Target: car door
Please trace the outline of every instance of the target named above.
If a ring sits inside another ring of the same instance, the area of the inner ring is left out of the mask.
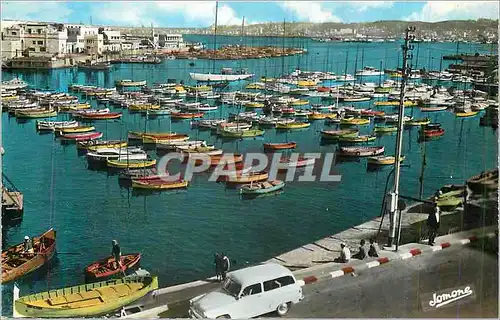
[[[267,305],[263,303],[263,296],[262,287],[261,283],[257,283],[252,285],[245,287],[242,291],[239,299],[235,305],[235,314],[237,318],[249,318],[261,315],[261,314],[266,313],[266,309]]]

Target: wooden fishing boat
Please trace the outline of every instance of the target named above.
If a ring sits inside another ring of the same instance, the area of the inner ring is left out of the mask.
[[[57,136],[59,135],[75,133],[83,133],[90,132],[95,130],[95,127],[93,126],[78,126],[74,127],[71,127],[58,129],[55,133]]]
[[[141,179],[141,178],[150,176],[157,175],[157,171],[156,168],[143,168],[139,169],[125,169],[120,172],[118,176],[119,180],[130,181],[130,182],[134,179]]]
[[[399,106],[399,101],[378,101],[373,103],[376,106]],[[407,107],[416,106],[417,104],[417,102],[411,101],[405,101],[404,104]]]
[[[145,168],[154,166],[156,164],[156,160],[154,159],[149,159],[147,160],[107,160],[107,166],[111,168],[125,169],[128,168],[132,169],[141,168]]]
[[[380,116],[384,116],[385,114],[386,113],[382,111],[368,110],[361,110],[360,114],[363,116],[369,117]]]
[[[376,136],[371,136],[365,135],[359,136],[351,136],[341,135],[343,136],[339,136],[338,140],[339,142],[350,143],[356,143],[371,142],[375,140],[376,138]]]
[[[480,193],[498,190],[498,169],[496,169],[491,171],[483,172],[480,174],[472,177],[467,180],[467,185],[473,192]]]
[[[190,119],[199,118],[203,117],[204,113],[202,112],[192,113],[188,113],[174,112],[172,113],[171,114],[171,118],[174,119],[181,120],[186,119]]]
[[[14,290],[14,298],[13,313],[14,317],[51,318],[72,318],[89,317],[105,315],[117,310],[138,300],[150,292],[154,290],[158,289],[158,278],[149,276],[137,276],[133,277],[126,277],[122,279],[110,280],[59,289],[18,297],[19,293]]]
[[[19,110],[15,113],[17,118],[23,119],[42,118],[49,118],[56,117],[57,115],[57,111],[53,110],[49,110],[39,111],[40,110],[32,111],[23,111]]]
[[[371,165],[391,165],[395,163],[395,161],[396,161],[394,156],[385,156],[381,155],[381,156],[368,157],[367,159],[367,163]],[[400,162],[404,161],[405,157],[406,156],[401,156],[400,158]]]
[[[307,128],[312,124],[308,123],[300,122],[296,122],[280,123],[279,121],[276,125],[276,129],[288,130],[292,130],[299,129]]]
[[[56,230],[51,229],[39,236],[33,237],[32,241],[33,241],[34,254],[23,254],[24,248],[24,242],[17,244],[2,252],[2,274],[1,283],[3,284],[17,279],[40,268],[51,260],[55,251],[56,239]]]
[[[296,142],[288,142],[286,143],[264,143],[264,149],[267,150],[280,150],[291,149],[295,149],[297,144]]]
[[[127,141],[115,140],[91,140],[87,141],[77,142],[77,148],[80,149],[85,149],[89,151],[96,151],[100,149],[109,148],[122,148],[127,147],[128,144]]]
[[[286,157],[288,158],[282,158],[277,166],[279,172],[280,171],[284,171],[288,170],[292,168],[300,168],[308,166],[316,164],[315,163],[315,159],[313,158],[308,158],[300,157],[296,160],[290,159],[292,158]]]
[[[134,81],[127,79],[123,79],[125,80],[119,80],[115,81],[115,86],[120,87],[135,87],[146,86],[146,80],[138,81]]]
[[[109,112],[111,113],[103,114],[93,114],[81,115],[80,118],[84,120],[102,120],[117,119],[121,117],[122,115],[122,113],[116,112]]]
[[[128,134],[128,139],[131,140],[142,140],[146,136],[150,137],[163,138],[169,138],[169,137],[178,135],[178,133],[174,132],[142,132],[130,131]]]
[[[91,107],[91,105],[87,103],[82,103],[84,104],[79,104],[66,106],[62,106],[58,108],[59,112],[67,112],[83,110],[90,109]]]
[[[170,181],[166,181],[163,179],[151,180],[147,181],[132,179],[132,188],[137,189],[163,190],[176,189],[183,188],[187,188],[189,183],[185,180]]]
[[[347,96],[343,98],[344,103],[345,102],[360,102],[367,101],[371,100],[371,97],[365,96]]]
[[[223,130],[219,133],[224,137],[229,138],[242,138],[255,137],[264,135],[265,131],[260,129],[251,129],[247,130]]]
[[[290,105],[293,106],[302,106],[310,104],[308,100],[297,100],[295,101],[290,102]]]
[[[407,121],[404,122],[404,125],[407,126],[424,126],[430,123],[430,119],[426,118],[424,119],[415,119]]]
[[[37,120],[36,125],[36,129],[39,131],[53,131],[62,129],[67,128],[71,128],[78,127],[79,123],[76,121],[52,121],[54,122],[48,121],[43,121]]]
[[[421,106],[420,111],[425,112],[436,112],[443,111],[447,110],[448,107],[446,106],[439,106],[435,107],[422,107]]]
[[[317,112],[313,112],[309,114],[308,117],[309,120],[321,120],[326,119],[327,115],[322,113]]]
[[[421,138],[425,140],[427,140],[439,137],[444,135],[445,131],[445,129],[441,128],[437,129],[429,130],[423,130],[421,134]]]
[[[218,156],[222,155],[223,151],[222,149],[217,149],[207,150],[203,151],[203,149],[200,149],[200,151],[196,151],[188,152],[180,151],[185,153],[184,154],[184,158],[183,163],[187,163],[188,162],[190,158],[194,158],[196,164],[199,164],[201,160],[198,156],[207,156],[209,157]]]
[[[226,183],[231,185],[238,184],[244,184],[256,182],[263,181],[268,179],[268,173],[264,171],[259,171],[261,172],[252,172],[242,175],[231,175],[227,177],[226,182]]]
[[[100,132],[91,132],[89,133],[80,133],[64,134],[59,137],[62,141],[77,141],[75,142],[81,141],[85,141],[98,139],[102,137],[104,133]]]
[[[369,119],[357,118],[352,118],[350,119],[342,119],[340,122],[341,125],[367,125],[371,122],[370,121]]]
[[[436,202],[437,206],[440,207],[455,207],[463,203],[463,197],[446,197],[448,198],[438,199]]]
[[[189,140],[189,136],[184,134],[178,134],[174,135],[167,135],[163,137],[161,136],[155,136],[143,135],[143,140],[142,138],[143,143],[147,144],[166,143],[176,141],[185,141]]]
[[[152,110],[158,110],[160,109],[160,105],[146,104],[136,104],[134,105],[130,105],[128,108],[130,112],[140,112]]]
[[[337,151],[338,155],[342,156],[351,157],[366,157],[379,155],[383,154],[385,150],[384,146],[379,146],[371,147],[363,146],[361,147],[339,147]]]
[[[480,111],[471,111],[467,112],[460,112],[456,113],[456,117],[462,118],[467,117],[472,117],[476,116],[479,112]]]
[[[248,109],[254,109],[263,108],[264,106],[264,104],[260,102],[248,102],[244,104],[244,107]]]
[[[215,146],[213,145],[208,145],[205,144],[201,145],[185,145],[177,146],[176,149],[178,151],[186,153],[193,153],[206,152],[215,150]]]
[[[87,266],[84,271],[85,275],[87,281],[92,281],[97,280],[101,281],[120,274],[124,273],[128,270],[131,270],[139,266],[139,264],[141,257],[140,253],[136,253],[132,254],[125,254],[120,256],[121,267],[115,267],[115,260],[114,256],[112,256],[102,259]]]
[[[340,136],[352,137],[356,137],[358,134],[358,130],[356,129],[348,129],[344,130],[322,130],[321,133],[321,138],[327,140],[338,140]]]
[[[210,162],[211,166],[216,166],[220,164],[221,162],[225,164],[235,164],[243,161],[243,155],[239,154],[224,153],[218,155],[210,156]],[[196,158],[195,163],[197,165],[202,163],[202,159],[197,159]]]
[[[395,126],[375,126],[374,131],[376,133],[382,133],[397,132],[397,127]]]
[[[285,184],[283,181],[275,180],[274,181],[270,181],[260,182],[249,184],[243,185],[240,190],[240,193],[244,195],[257,195],[269,193],[274,192],[280,190],[284,188]]]

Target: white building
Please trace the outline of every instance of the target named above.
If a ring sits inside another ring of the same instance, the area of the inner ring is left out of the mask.
[[[104,50],[104,44],[103,35],[101,34],[94,34],[96,35],[91,35],[85,36],[85,42],[84,40],[85,48],[85,52],[88,54],[101,54]]]
[[[117,52],[122,50],[122,37],[120,31],[106,29],[101,32],[103,36],[104,44],[104,51]]]
[[[183,39],[182,34],[160,34],[159,37],[158,43],[160,47],[167,48],[175,49],[178,48],[184,48],[185,44]]]
[[[86,49],[85,41],[85,37],[98,35],[99,31],[97,27],[88,26],[84,25],[66,25],[67,30],[68,34],[68,42],[70,43],[69,47],[70,49],[67,53],[83,53]]]

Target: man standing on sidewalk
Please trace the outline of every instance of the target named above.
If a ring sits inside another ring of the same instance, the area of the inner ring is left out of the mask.
[[[429,214],[427,222],[429,229],[429,245],[434,245],[434,240],[437,234],[439,228],[440,220],[440,210],[436,203],[434,203],[434,205],[433,212]]]

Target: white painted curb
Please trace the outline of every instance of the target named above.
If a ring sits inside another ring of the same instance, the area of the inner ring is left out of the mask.
[[[443,249],[441,245],[437,245],[439,246],[432,246],[432,250],[433,252],[442,250]]]
[[[331,278],[335,278],[341,276],[345,275],[344,274],[344,271],[340,270],[336,270],[338,271],[331,272],[330,275],[333,277]]]
[[[405,260],[414,256],[412,254],[408,252],[409,253],[405,253],[400,255],[401,259]]]
[[[372,268],[380,265],[380,262],[378,261],[373,261],[366,263],[366,265],[368,268]]]

